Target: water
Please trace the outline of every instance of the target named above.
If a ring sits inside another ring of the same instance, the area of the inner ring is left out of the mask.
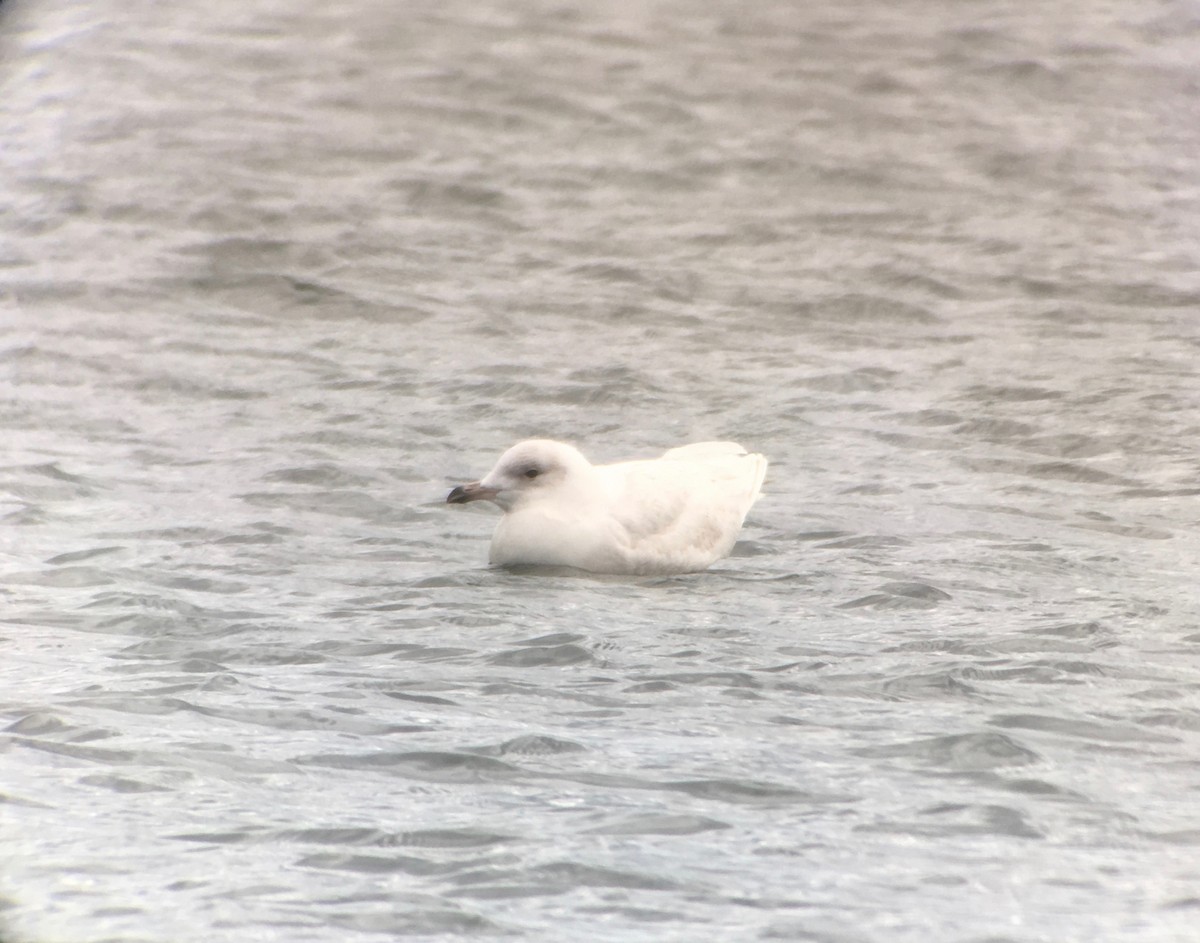
[[[0,602],[0,922],[7,942],[511,938],[528,940],[1159,941],[1194,939],[1200,896],[1200,629],[1197,625],[1200,266],[1195,4],[842,3],[413,3],[121,5],[11,0],[0,11],[0,324],[2,462]],[[636,457],[699,438],[734,438],[772,458],[768,487],[733,558],[704,573],[663,580],[495,572],[484,565],[493,513],[443,505],[449,485],[482,474],[505,446],[532,433],[574,440],[596,461]]]

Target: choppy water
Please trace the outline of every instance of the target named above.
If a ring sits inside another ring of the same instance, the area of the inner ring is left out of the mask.
[[[1157,941],[1194,939],[1200,908],[1200,462],[1200,126],[1195,3],[618,3],[84,4],[11,0],[0,9],[0,435],[0,892],[6,941],[150,941],[510,938],[534,940]],[[489,510],[444,507],[447,486],[485,471],[501,448],[531,433],[575,440],[597,461],[634,457],[700,438],[735,438],[773,459],[767,489],[734,556],[707,573],[668,579],[575,578],[488,570]]]

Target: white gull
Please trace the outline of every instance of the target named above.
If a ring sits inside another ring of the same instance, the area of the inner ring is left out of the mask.
[[[532,439],[511,446],[482,480],[455,487],[446,499],[450,504],[489,499],[505,510],[491,541],[489,562],[500,565],[524,564],[562,566],[609,574],[666,574],[702,570],[730,553],[750,506],[758,499],[768,463],[764,456],[750,453],[734,442],[703,442],[671,449],[659,458],[593,466],[574,446],[552,440]]]

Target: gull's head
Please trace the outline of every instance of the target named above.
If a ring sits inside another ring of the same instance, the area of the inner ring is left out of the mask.
[[[586,458],[575,448],[565,443],[543,439],[533,439],[518,443],[504,453],[490,472],[481,480],[455,487],[447,497],[447,503],[465,503],[476,500],[491,500],[507,511],[518,503],[559,489],[581,471],[591,467]]]

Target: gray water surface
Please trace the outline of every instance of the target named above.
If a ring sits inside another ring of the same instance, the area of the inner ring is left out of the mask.
[[[1193,941],[1200,916],[1200,162],[1200,9],[1193,3],[661,2],[133,3],[8,0],[0,15],[0,936],[18,943],[512,939],[548,941]],[[444,506],[447,488],[485,472],[501,449],[529,434],[572,440],[597,462],[649,455],[689,441],[732,437],[772,459],[766,489],[732,558],[699,575],[621,579],[488,569],[492,508]]]

